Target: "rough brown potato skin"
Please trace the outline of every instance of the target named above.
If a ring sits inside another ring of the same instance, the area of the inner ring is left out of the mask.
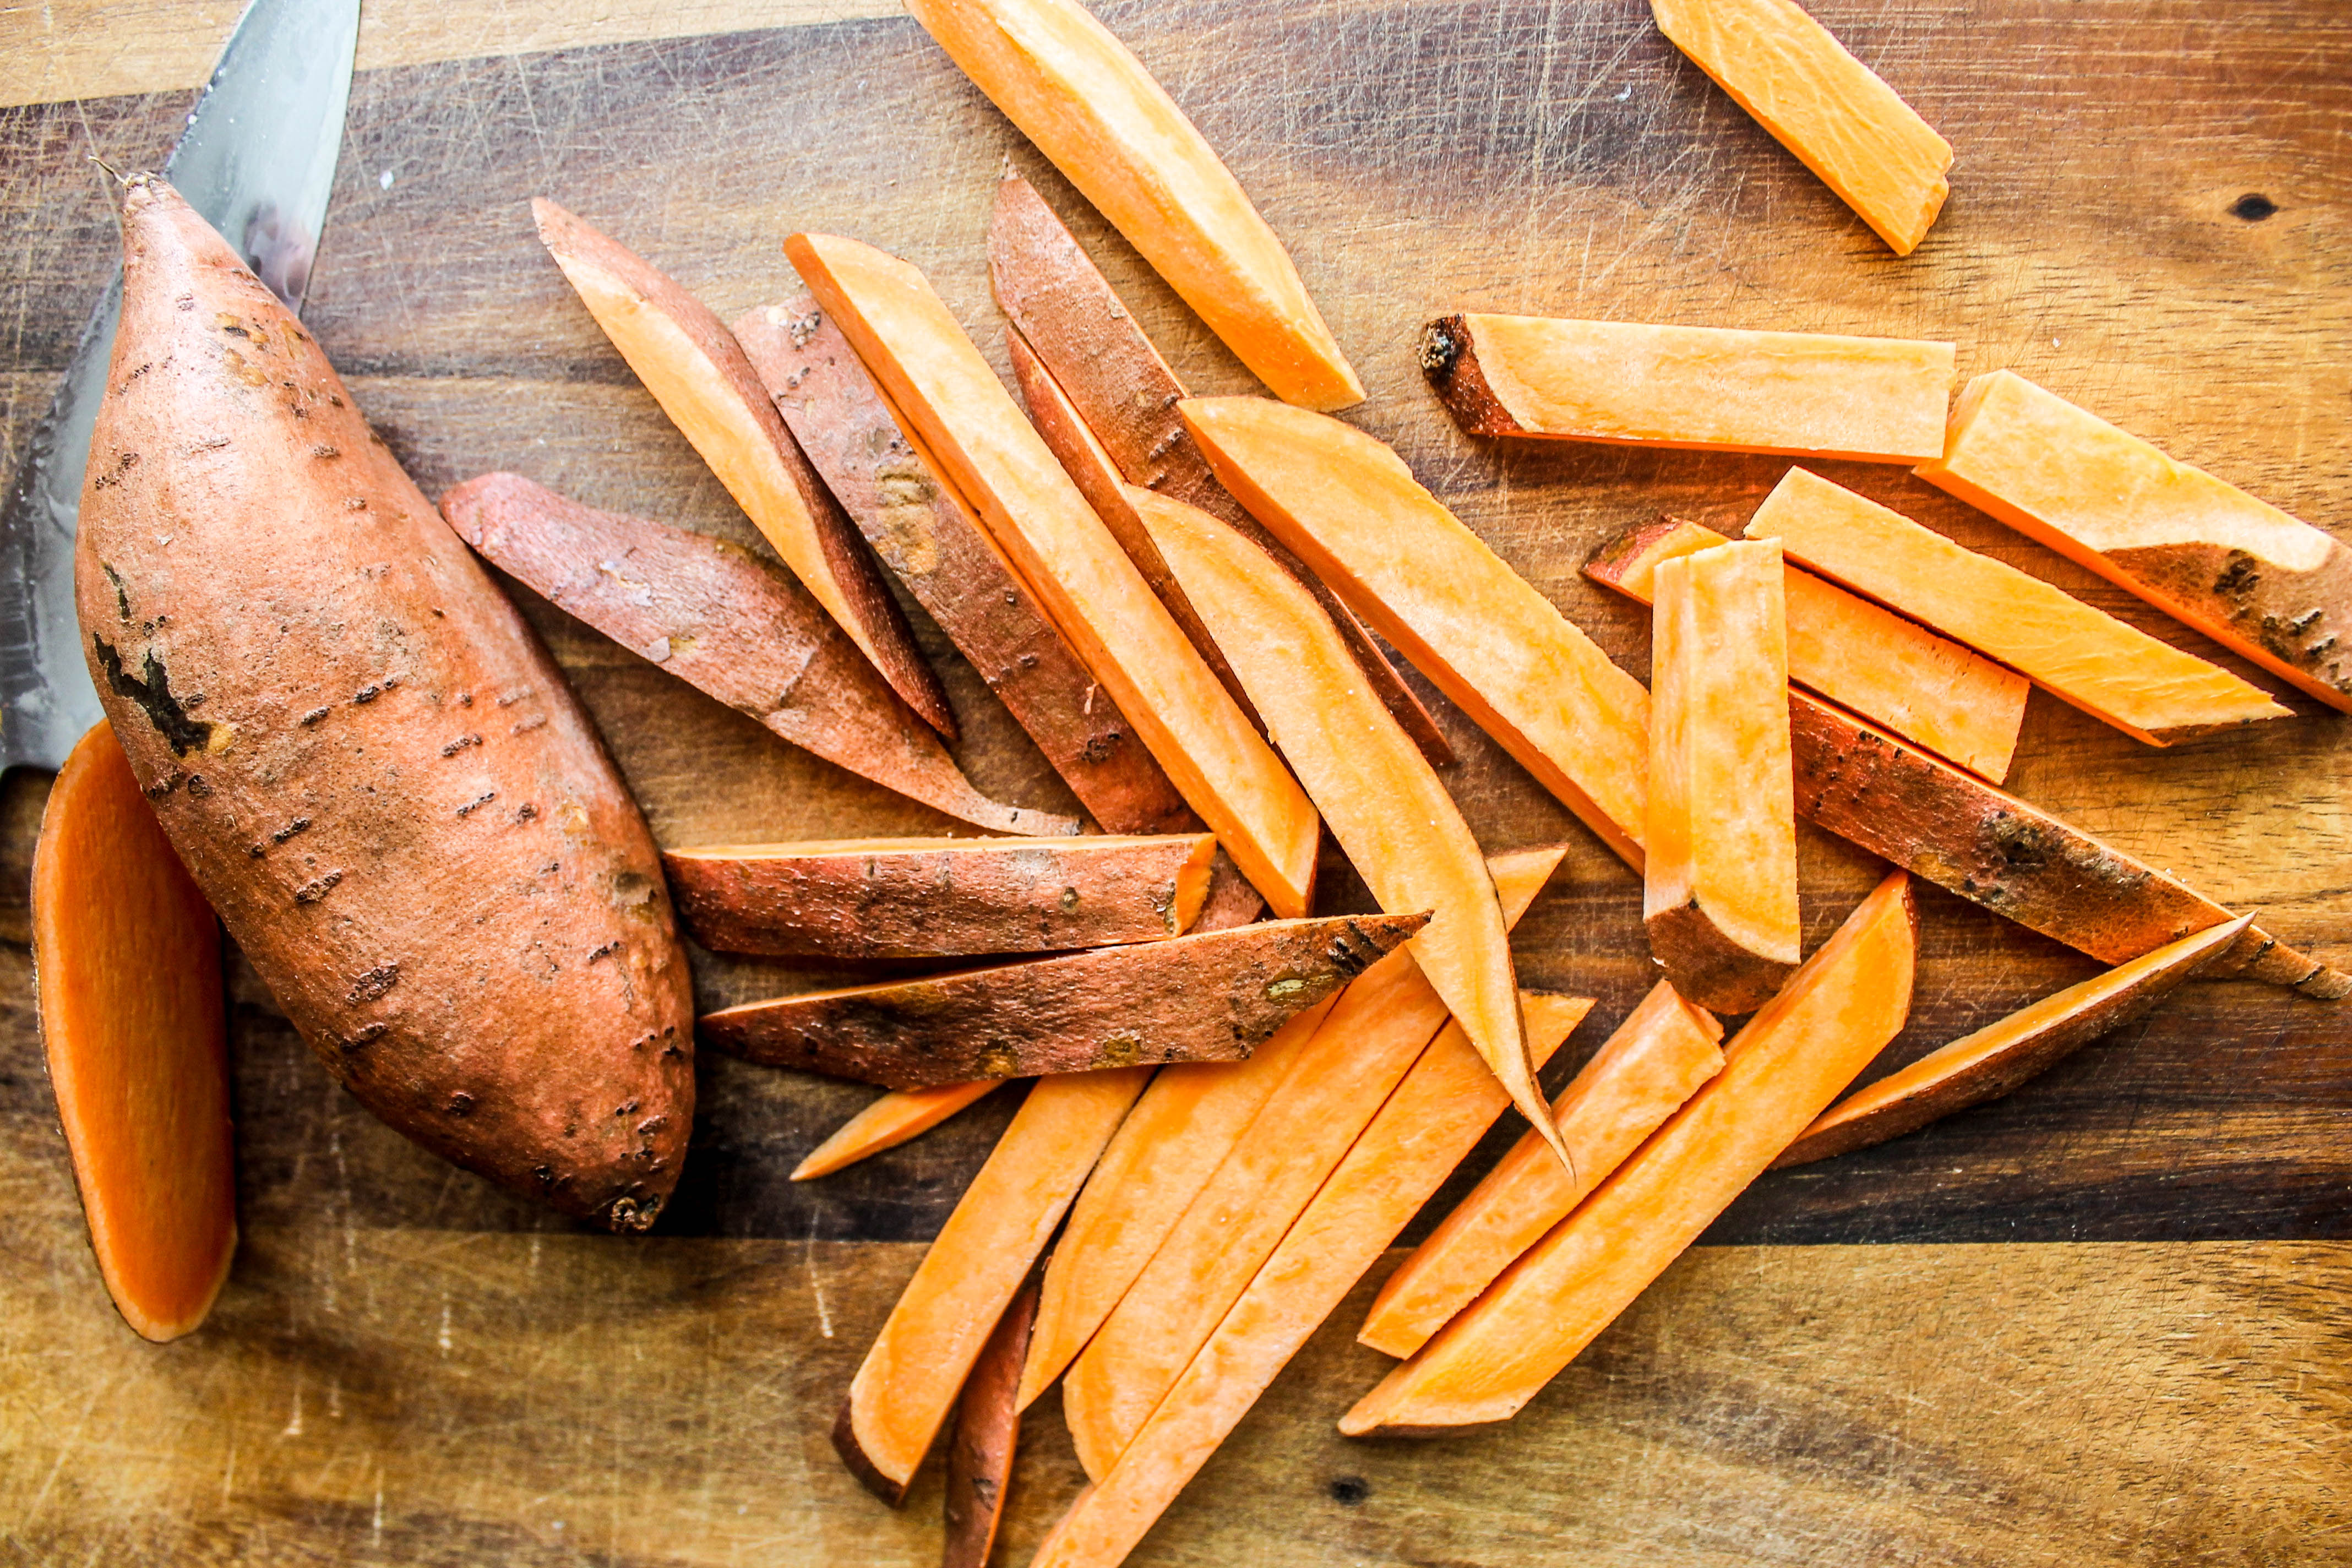
[[[616,1230],[648,1226],[675,1185],[692,1118],[691,995],[654,843],[587,719],[528,627],[373,433],[309,335],[167,184],[138,175],[126,191],[124,306],[82,503],[76,579],[86,653],[113,727],[175,848],[305,1039],[362,1103],[407,1136],[469,1170]]]

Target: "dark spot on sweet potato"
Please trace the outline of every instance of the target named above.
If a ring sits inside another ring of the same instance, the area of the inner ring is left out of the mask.
[[[2227,209],[2232,216],[2249,223],[2265,221],[2279,210],[2277,205],[2270,198],[2261,193],[2249,193],[2242,196]]]
[[[302,715],[299,721],[299,724],[306,727],[313,726],[330,715],[331,710],[330,707],[322,706],[314,709]]]
[[[110,564],[101,562],[101,568],[110,582],[113,586],[117,595],[119,616],[125,624],[131,620],[131,613],[125,585],[121,576]]]
[[[270,842],[274,845],[282,844],[294,836],[310,828],[311,825],[311,819],[306,816],[294,819],[271,836]]]
[[[343,879],[344,872],[336,868],[296,889],[295,900],[299,905],[317,902],[330,892]]]
[[[388,1031],[390,1025],[383,1021],[376,1021],[364,1026],[347,1040],[343,1042],[345,1050],[352,1050],[362,1048],[376,1040]]]
[[[395,962],[375,966],[359,975],[347,992],[346,1005],[357,1006],[379,1000],[396,985],[399,978],[399,964]]]
[[[462,819],[481,806],[496,799],[497,791],[490,791],[457,808],[456,815]]]
[[[332,446],[324,443],[314,445],[310,449],[310,456],[317,459],[330,459],[337,458],[341,455],[339,449]]]
[[[362,705],[373,701],[381,694],[383,688],[376,684],[370,684],[356,691],[352,700],[354,704]]]
[[[533,804],[526,803],[515,811],[515,819],[519,822],[527,822],[535,818],[538,815],[537,807]]]
[[[480,746],[483,738],[478,733],[467,733],[444,745],[440,754],[444,757],[450,757],[470,747]]]
[[[199,798],[207,798],[215,793],[212,785],[201,775],[191,774],[186,782],[190,795]]]
[[[476,1103],[474,1096],[461,1091],[452,1093],[447,1109],[449,1115],[462,1117],[468,1115]]]
[[[217,726],[189,718],[183,702],[171,694],[168,674],[151,648],[146,652],[141,676],[131,676],[119,651],[102,638],[93,636],[92,643],[110,690],[138,705],[160,736],[179,756],[207,749]]]
[[[617,940],[604,943],[592,951],[584,961],[585,964],[592,965],[610,956],[621,949],[622,943]]]

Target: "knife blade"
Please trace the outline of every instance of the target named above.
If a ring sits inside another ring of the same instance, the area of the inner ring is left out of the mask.
[[[341,140],[358,31],[359,0],[250,0],[164,167],[165,175],[194,208],[236,246],[264,282],[298,312],[308,284]],[[54,769],[103,713],[80,648],[73,583],[74,539],[89,439],[109,368],[121,301],[120,264],[112,281],[88,320],[54,401],[36,430],[0,513],[0,769],[27,764]]]

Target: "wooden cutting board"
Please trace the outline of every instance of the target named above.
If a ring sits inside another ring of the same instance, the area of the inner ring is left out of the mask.
[[[2008,365],[2323,526],[2352,527],[2352,12],[2326,1],[1823,0],[1819,13],[1956,144],[1955,196],[1919,254],[1901,261],[1655,34],[1639,0],[1124,0],[1104,7],[1261,201],[1372,391],[1354,414],[1630,669],[1646,670],[1646,618],[1576,575],[1601,541],[1660,510],[1736,524],[1786,467],[1764,458],[1471,441],[1435,405],[1411,353],[1424,319],[1457,308],[1953,339],[1963,375]],[[1330,1425],[1383,1363],[1351,1343],[1364,1293],[1315,1342],[1144,1545],[1138,1563],[2266,1563],[2351,1561],[2352,1014],[2245,984],[2206,984],[2009,1100],[1878,1150],[1767,1179],[1516,1423],[1439,1443],[1350,1443]],[[32,1563],[902,1563],[937,1552],[938,1480],[887,1511],[833,1461],[825,1433],[848,1372],[1014,1102],[1012,1089],[905,1149],[815,1184],[783,1174],[870,1090],[710,1058],[679,1201],[650,1239],[592,1237],[415,1152],[334,1089],[241,966],[234,988],[244,1251],[211,1324],[173,1347],[138,1342],[107,1306],[81,1229],[34,1032],[21,900],[43,782],[18,777],[0,801],[0,1559]],[[1008,164],[1038,181],[1195,388],[1249,391],[1244,373],[908,20],[866,6],[765,0],[730,19],[710,5],[547,0],[514,8],[470,0],[443,9],[373,5],[373,68],[361,74],[308,321],[428,492],[489,468],[751,542],[751,530],[607,346],[532,239],[526,198],[551,195],[668,268],[726,316],[795,289],[778,241],[802,226],[856,234],[919,262],[1002,365],[981,244],[994,175]],[[2012,785],[2340,965],[2352,964],[2352,729],[2298,700],[2299,721],[2157,752],[2037,695]],[[112,257],[113,227],[86,153],[131,166],[160,160],[189,100],[179,65],[234,8],[60,5],[0,16],[0,53],[46,49],[42,92],[162,90],[0,110],[0,457],[12,470]],[[946,831],[945,820],[814,761],[523,594],[666,843]],[[1517,940],[1526,983],[1600,998],[1563,1070],[1605,1036],[1647,984],[1636,879],[1426,687],[1463,758],[1451,783],[1490,848],[1569,838],[1569,863]],[[2092,970],[2088,961],[1927,889],[1918,1011],[1879,1071]],[[1894,468],[1824,464],[1832,477],[2210,657],[2211,647]],[[1059,784],[925,622],[967,731],[964,765],[999,798],[1066,807]],[[1019,1563],[1080,1481],[1050,1397],[1030,1417],[1001,1561]],[[1868,858],[1808,831],[1803,854],[1808,936],[1824,935],[1877,874]],[[697,956],[705,1007],[815,983],[821,973]],[[436,59],[470,37],[539,53]],[[1334,858],[1325,901],[1363,897]]]

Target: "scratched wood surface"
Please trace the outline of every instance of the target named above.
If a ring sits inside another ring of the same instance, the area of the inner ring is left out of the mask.
[[[1600,541],[1661,509],[1736,525],[1785,466],[1761,458],[1473,442],[1435,407],[1410,355],[1423,320],[1458,308],[1952,338],[1963,374],[2010,365],[2326,527],[2352,510],[2352,14],[2328,4],[1822,3],[1818,11],[1955,142],[1957,194],[1920,253],[1900,261],[1654,34],[1638,0],[1121,0],[1103,11],[1194,114],[1281,231],[1372,393],[1354,414],[1631,669],[1646,670],[1646,617],[1575,574]],[[1766,1179],[1559,1384],[1508,1429],[1438,1446],[1348,1444],[1328,1424],[1377,1372],[1343,1310],[1139,1554],[1138,1562],[2115,1563],[2350,1561],[2352,1015],[2245,984],[2203,984],[2013,1098],[1877,1151]],[[815,1184],[782,1176],[867,1090],[709,1058],[680,1199],[652,1240],[594,1238],[420,1155],[341,1096],[241,968],[234,984],[244,1253],[215,1323],[179,1347],[139,1345],[106,1308],[79,1230],[31,1022],[21,887],[41,783],[15,778],[0,800],[0,1562],[901,1563],[936,1551],[936,1482],[896,1516],[853,1490],[822,1431],[856,1354],[1016,1100],[1012,1089],[907,1148]],[[1247,391],[1242,372],[906,19],[780,0],[746,18],[808,25],[438,62],[419,44],[361,76],[308,320],[428,492],[489,468],[751,542],[751,530],[606,346],[531,238],[526,197],[553,195],[733,313],[794,289],[777,241],[797,226],[850,232],[918,260],[1001,364],[980,244],[993,176],[1008,162],[1039,182],[1195,387]],[[2308,704],[2265,733],[2153,752],[2037,695],[2013,786],[2339,963],[2352,963],[2352,731]],[[161,158],[188,102],[179,78],[120,63],[188,50],[167,7],[57,5],[76,31],[38,79],[94,97],[0,110],[0,466],[12,470],[112,255],[112,225],[85,153],[135,165]],[[666,843],[947,830],[945,820],[817,763],[520,594],[585,698]],[[1591,1049],[1646,984],[1636,880],[1424,686],[1464,758],[1450,780],[1486,844],[1573,843],[1517,942],[1527,983],[1601,998],[1569,1058]],[[2092,969],[2087,961],[1928,889],[1918,1012],[1885,1068]],[[1895,468],[1827,464],[1825,473],[2210,657],[2212,647]],[[992,795],[1067,808],[1052,773],[918,615],[969,734],[961,760]],[[1078,1479],[1048,1407],[1038,1411],[1002,1560],[1019,1562]],[[1808,833],[1802,891],[1816,941],[1870,885],[1869,858]],[[537,5],[484,49],[599,37],[654,7]],[[705,1007],[817,982],[821,972],[696,956]],[[0,53],[41,47],[24,9],[0,16]],[[1326,904],[1362,899],[1334,858]],[[700,30],[681,5],[640,34]]]

